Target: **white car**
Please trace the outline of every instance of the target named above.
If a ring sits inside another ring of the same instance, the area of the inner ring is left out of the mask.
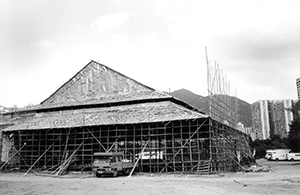
[[[300,160],[300,153],[288,153],[287,155],[287,159],[291,161],[298,160]]]

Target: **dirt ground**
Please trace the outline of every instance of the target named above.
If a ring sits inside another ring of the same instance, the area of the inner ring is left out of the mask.
[[[300,194],[300,161],[289,162],[285,161],[276,162],[272,162],[261,159],[256,162],[265,167],[269,167],[271,171],[265,172],[246,172],[229,173],[210,175],[163,174],[159,175],[152,174],[134,175],[132,177],[122,176],[114,178],[112,177],[97,178],[87,174],[74,173],[59,177],[46,176],[36,175],[32,173],[25,175],[22,173],[0,173],[0,194],[65,194],[87,194],[85,195],[104,194],[122,195],[129,194],[133,195],[148,194],[168,194],[177,195],[202,194],[209,195],[232,194],[240,195],[253,194]]]

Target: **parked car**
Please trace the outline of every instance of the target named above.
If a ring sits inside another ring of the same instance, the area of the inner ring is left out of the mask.
[[[300,153],[288,153],[287,156],[287,160],[292,161],[296,160],[300,160]]]

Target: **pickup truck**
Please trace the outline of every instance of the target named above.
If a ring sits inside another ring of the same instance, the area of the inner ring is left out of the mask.
[[[115,177],[119,175],[120,174],[129,174],[133,167],[134,167],[134,163],[133,163],[126,159],[124,159],[124,154],[121,152],[96,152],[98,153],[94,153],[93,168],[93,173],[95,173],[96,177],[100,177],[103,175],[111,175]]]

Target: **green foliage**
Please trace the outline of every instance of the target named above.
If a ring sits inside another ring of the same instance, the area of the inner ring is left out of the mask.
[[[294,119],[291,124],[290,127],[289,135],[288,136],[288,144],[289,148],[291,148],[293,152],[300,152],[300,101],[297,101],[292,107],[291,109],[293,113]]]
[[[256,154],[255,157],[258,158],[262,158],[265,156],[266,152],[266,150],[271,149],[285,149],[289,148],[287,146],[288,140],[285,138],[280,138],[280,136],[276,135],[269,139],[263,140],[257,139],[251,143],[251,147],[256,150]]]
[[[290,126],[290,131],[288,137],[288,145],[292,150],[294,152],[300,152],[300,119],[299,119],[292,121],[292,122]]]

